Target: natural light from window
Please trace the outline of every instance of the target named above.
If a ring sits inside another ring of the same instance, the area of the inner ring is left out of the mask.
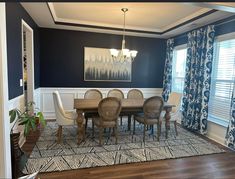
[[[173,58],[172,75],[172,91],[174,92],[183,93],[184,81],[185,75],[185,71],[186,61],[187,51],[186,47],[178,49],[176,48],[173,53]]]
[[[233,89],[235,73],[235,39],[231,39],[233,40],[228,40],[218,41],[215,43],[214,60],[213,58],[211,89],[209,107],[209,115],[211,119],[217,120],[228,121],[230,117],[230,110],[231,98]]]

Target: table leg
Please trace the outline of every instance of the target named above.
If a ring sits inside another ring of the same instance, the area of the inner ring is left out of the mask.
[[[78,110],[77,111],[77,115],[78,113],[77,119],[78,135],[78,144],[80,144],[85,138],[85,118],[82,111]]]
[[[165,116],[165,120],[166,120],[165,124],[166,138],[167,140],[168,136],[168,131],[170,128],[170,117],[171,119],[170,113],[172,109],[173,108],[166,108],[165,111],[166,111]]]

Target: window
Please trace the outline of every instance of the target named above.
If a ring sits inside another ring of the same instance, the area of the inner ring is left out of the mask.
[[[231,98],[233,89],[235,73],[235,38],[231,38],[231,35],[230,38],[219,38],[215,41],[214,56],[212,68],[211,89],[210,95],[209,110],[209,119],[210,119],[215,122],[224,123],[228,122],[228,121],[230,117],[230,110]]]
[[[185,72],[186,61],[187,51],[186,45],[181,45],[183,46],[177,46],[173,52],[172,75],[172,91],[175,92],[182,93],[183,91],[184,84]]]

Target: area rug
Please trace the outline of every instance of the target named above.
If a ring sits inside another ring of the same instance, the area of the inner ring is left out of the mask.
[[[56,133],[59,126],[54,122],[48,122],[46,127],[42,132],[29,158],[23,171],[25,173],[32,173],[37,171],[44,172],[61,171],[75,169],[122,164],[138,162],[155,161],[153,160],[170,159],[211,154],[225,152],[217,146],[190,132],[178,126],[178,137],[175,133],[174,126],[172,126],[169,132],[168,139],[165,139],[165,132],[164,125],[162,125],[162,130],[160,140],[158,143],[155,135],[152,135],[151,130],[146,132],[146,140],[144,144],[143,140],[143,126],[139,124],[136,127],[136,134],[132,135],[132,130],[128,132],[126,123],[119,127],[119,135],[118,144],[115,146],[115,138],[107,131],[104,135],[104,145],[99,147],[98,132],[96,127],[95,134],[95,139],[91,138],[92,131],[90,122],[87,129],[86,140],[78,146],[77,141],[77,126],[63,127],[63,141],[61,144],[57,144],[56,139]],[[154,127],[154,132],[156,135],[156,130]]]

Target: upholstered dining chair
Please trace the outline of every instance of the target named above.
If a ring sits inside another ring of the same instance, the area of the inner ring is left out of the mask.
[[[167,103],[175,105],[177,107],[173,107],[170,116],[171,114],[170,122],[173,122],[174,123],[174,127],[175,129],[176,135],[178,135],[177,126],[177,119],[181,119],[181,113],[180,109],[181,103],[182,94],[180,93],[172,92],[170,95],[168,100]],[[165,113],[162,113],[162,117],[164,117]]]
[[[160,130],[161,114],[163,107],[164,103],[162,98],[158,96],[154,96],[149,98],[144,102],[143,108],[143,112],[145,113],[135,115],[134,118],[134,126],[133,133],[135,133],[135,121],[137,121],[142,124],[144,124],[143,135],[143,140],[145,143],[145,136],[146,126],[148,125],[152,125],[157,124],[157,129],[158,127],[157,134],[157,139],[159,142],[160,136]]]
[[[62,138],[62,127],[65,126],[74,125],[76,120],[77,116],[76,112],[72,111],[66,111],[64,110],[62,102],[58,91],[54,91],[53,94],[53,98],[55,111],[56,117],[56,121],[59,126],[57,133],[57,143],[60,143]]]
[[[122,91],[118,89],[113,89],[109,91],[107,95],[107,97],[115,97],[119,99],[124,99],[124,95]],[[122,117],[125,115],[121,114],[120,117],[120,122],[122,126]]]
[[[91,90],[87,90],[84,95],[84,99],[97,99],[101,100],[103,98],[102,94],[99,90],[95,89],[89,89]],[[86,121],[85,122],[85,129],[87,129],[87,127],[88,119],[94,117],[98,116],[98,113],[96,112],[86,112],[84,116],[85,116]]]
[[[94,138],[94,125],[98,127],[99,129],[99,144],[102,145],[103,143],[102,139],[103,129],[108,128],[113,128],[116,140],[116,145],[117,143],[118,138],[117,129],[117,123],[118,119],[121,109],[121,100],[115,97],[108,97],[101,100],[98,106],[98,110],[99,116],[98,118],[93,118],[92,123],[92,135]]]

